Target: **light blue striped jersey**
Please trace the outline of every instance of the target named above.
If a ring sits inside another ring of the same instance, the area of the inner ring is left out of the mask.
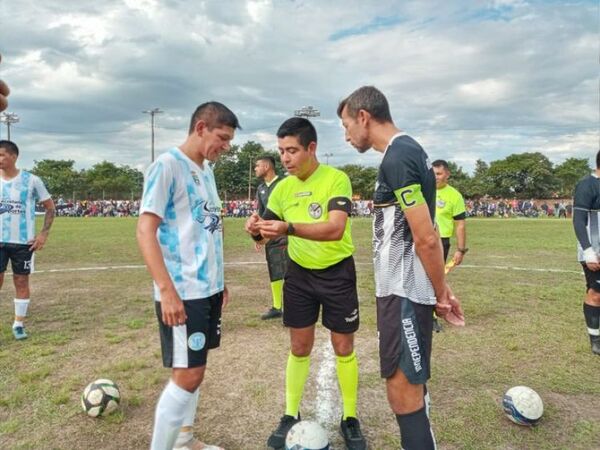
[[[35,208],[36,202],[50,199],[51,197],[40,178],[33,174],[24,170],[20,170],[17,176],[7,181],[0,177],[0,242],[4,243],[25,244],[34,239],[35,235]]]
[[[217,190],[213,172],[206,160],[201,168],[178,148],[173,148],[158,157],[156,161],[148,168],[145,178],[140,214],[151,213],[159,216],[162,220],[157,231],[157,236],[168,272],[181,299],[189,300],[209,297],[224,290],[224,278],[221,205]],[[161,300],[159,291],[155,283],[154,288],[156,302]]]

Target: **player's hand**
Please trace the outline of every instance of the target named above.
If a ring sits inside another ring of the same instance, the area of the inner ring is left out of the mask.
[[[452,325],[459,326],[464,326],[465,324],[464,314],[459,300],[453,293],[449,285],[446,284],[446,290],[442,299],[438,299],[436,306],[436,315],[443,318],[444,320]]]
[[[263,246],[257,242],[255,242],[254,247],[255,247],[255,251],[257,252],[261,252]]]
[[[598,256],[593,248],[594,247],[588,247],[583,253],[585,260],[586,265],[590,271],[596,271],[600,270],[600,262]]]
[[[171,289],[165,292],[161,292],[161,301],[162,321],[169,327],[184,325],[187,319],[183,302],[173,287]]]
[[[258,225],[261,221],[260,217],[257,213],[253,213],[247,220],[245,224],[245,231],[252,235],[255,235],[259,234],[260,230],[258,226]]]
[[[259,230],[262,236],[265,238],[271,239],[279,236],[283,236],[287,234],[288,225],[286,222],[275,220],[269,221],[263,221],[259,223]]]
[[[43,233],[41,233],[36,236],[35,236],[33,240],[29,241],[28,244],[30,245],[29,250],[30,251],[38,251],[42,249],[45,245],[47,238],[47,234]]]
[[[7,98],[10,92],[10,90],[8,86],[4,81],[0,80],[0,112],[6,109],[8,105],[8,103]],[[0,62],[1,60],[1,54],[0,56]]]
[[[452,261],[454,262],[454,266],[457,266],[461,264],[463,260],[464,256],[464,255],[462,252],[458,251],[456,251],[453,256]]]
[[[225,286],[224,288],[222,302],[222,307],[223,309],[226,308],[229,303],[230,299],[230,296],[228,288]]]

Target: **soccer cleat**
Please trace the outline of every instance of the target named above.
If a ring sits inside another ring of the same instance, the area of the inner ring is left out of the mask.
[[[274,430],[267,442],[267,447],[278,450],[283,450],[285,445],[285,441],[287,434],[291,427],[301,421],[299,413],[297,419],[292,416],[286,415],[282,416],[279,424],[275,431]]]
[[[600,355],[600,336],[590,336],[591,348],[593,353],[599,355]]]
[[[200,441],[195,438],[193,438],[182,446],[177,446],[173,447],[173,450],[225,450],[221,447],[206,444]]]
[[[365,439],[362,433],[358,419],[353,417],[349,417],[345,420],[342,419],[340,427],[341,429],[341,433],[344,439],[347,450],[367,450],[367,444]]]
[[[16,340],[22,340],[27,338],[28,336],[23,326],[16,326],[18,327],[13,327],[12,331],[14,336]]]
[[[261,320],[265,320],[282,317],[282,313],[281,309],[279,309],[272,307],[266,312],[262,315],[261,316]]]

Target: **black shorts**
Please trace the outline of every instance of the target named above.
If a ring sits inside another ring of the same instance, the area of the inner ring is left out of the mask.
[[[587,290],[591,289],[597,292],[600,292],[600,271],[591,271],[585,263],[581,263],[584,271],[586,282],[586,286]]]
[[[155,309],[158,320],[163,362],[164,367],[181,368],[199,367],[206,365],[208,350],[219,347],[221,336],[221,314],[223,293],[221,292],[210,297],[201,299],[183,301],[187,318],[185,325],[173,327],[165,325],[162,320],[161,303],[155,300]]]
[[[356,274],[354,260],[351,256],[325,269],[305,269],[290,259],[284,280],[283,297],[284,308],[283,317],[283,325],[294,328],[303,328],[313,325],[317,322],[321,305],[323,309],[322,318],[322,324],[331,331],[339,333],[353,333],[359,329],[359,307],[356,286]]]
[[[9,259],[11,261],[12,271],[14,274],[23,275],[28,275],[33,272],[34,260],[34,252],[29,250],[30,245],[26,244],[0,243],[0,273],[4,273],[6,271]]]
[[[287,243],[286,239],[283,240],[271,241],[265,246],[265,251],[269,274],[270,281],[272,282],[282,280],[284,277],[288,262]]]
[[[434,306],[415,303],[406,298],[392,295],[385,297],[377,297],[377,325],[379,337],[379,349],[381,374],[382,378],[388,378],[394,375],[398,368],[402,371],[411,384],[425,384],[430,377],[430,359],[432,344],[432,337],[433,315]]]
[[[442,246],[443,246],[444,262],[447,262],[447,258],[449,253],[450,246],[451,246],[450,242],[450,238],[441,238]]]

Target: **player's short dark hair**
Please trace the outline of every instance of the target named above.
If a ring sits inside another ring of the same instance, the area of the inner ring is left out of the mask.
[[[355,119],[360,109],[367,111],[373,119],[380,123],[392,122],[392,119],[388,102],[383,93],[373,86],[363,86],[353,92],[339,103],[337,110],[337,114],[340,118],[345,107],[349,116]]]
[[[0,148],[4,148],[7,152],[17,156],[19,155],[19,151],[18,147],[14,142],[7,140],[0,140]]]
[[[257,158],[257,161],[267,161],[272,168],[275,169],[276,165],[275,160],[272,155],[264,155]]]
[[[439,159],[434,161],[433,160],[432,166],[435,167],[442,167],[448,171],[449,171],[449,166],[446,160]]]
[[[600,150],[599,150],[596,156],[596,168],[599,169],[600,169]]]
[[[223,104],[215,101],[210,101],[199,105],[191,116],[190,124],[188,133],[192,134],[198,121],[202,120],[206,123],[209,130],[211,130],[217,127],[228,126],[234,129],[241,129],[238,119],[234,113],[227,107]]]
[[[300,144],[305,148],[309,146],[311,142],[317,142],[317,136],[316,129],[310,121],[304,118],[298,117],[293,117],[282,123],[277,132],[277,138],[283,138],[289,136],[297,137]]]

